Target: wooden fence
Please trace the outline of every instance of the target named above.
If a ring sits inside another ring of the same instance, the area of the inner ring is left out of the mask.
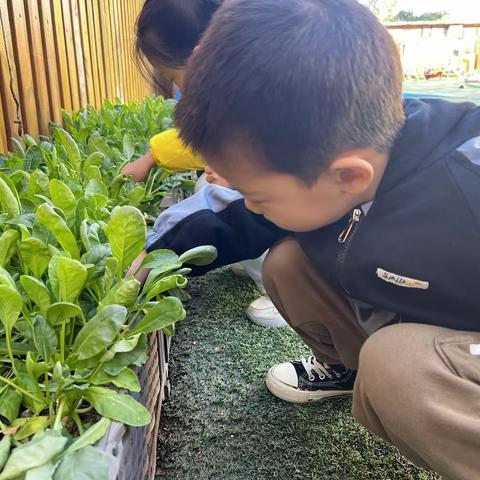
[[[144,0],[0,0],[0,153],[8,150],[10,137],[17,137],[26,132],[34,137],[48,132],[49,121],[61,122],[61,108],[73,112],[88,104],[99,107],[103,100],[118,97],[125,101],[144,98],[151,90],[134,63],[133,53],[135,22]]]

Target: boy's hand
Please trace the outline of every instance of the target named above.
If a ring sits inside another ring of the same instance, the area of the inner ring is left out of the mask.
[[[134,182],[140,182],[146,179],[150,171],[156,164],[156,163],[153,157],[150,153],[148,153],[131,163],[127,164],[122,170],[123,175],[132,177]]]
[[[142,284],[144,283],[148,276],[150,269],[145,269],[138,270],[143,260],[147,254],[147,253],[144,249],[137,257],[133,262],[126,274],[126,278],[131,275],[135,275],[135,278]]]
[[[206,166],[205,170],[207,182],[218,185],[228,188],[230,188],[230,186],[226,180],[222,177],[217,174],[211,167],[207,166]]]

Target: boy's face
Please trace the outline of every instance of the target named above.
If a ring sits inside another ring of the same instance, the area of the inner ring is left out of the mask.
[[[261,165],[252,152],[233,145],[224,149],[221,156],[230,160],[223,162],[214,157],[206,158],[210,166],[230,184],[232,188],[239,191],[245,198],[245,206],[253,212],[261,215],[280,227],[295,232],[303,232],[315,230],[337,221],[359,204],[369,200],[367,192],[373,181],[373,172],[369,169],[370,163],[360,159],[356,164],[352,156],[346,159],[354,166],[353,170],[341,159],[330,166],[312,186],[307,186],[299,179],[291,175],[267,171],[254,166]]]

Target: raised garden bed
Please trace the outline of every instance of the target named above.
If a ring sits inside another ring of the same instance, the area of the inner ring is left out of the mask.
[[[146,406],[152,416],[152,422],[148,426],[127,430],[121,423],[115,423],[111,425],[104,438],[99,442],[98,446],[108,457],[110,480],[130,480],[134,478],[141,480],[151,480],[155,478],[157,458],[157,444],[162,404],[167,395],[170,388],[168,378],[168,360],[171,338],[161,332],[150,337],[149,344],[149,358],[145,366],[139,369],[139,381],[142,388],[141,392],[134,397]]]

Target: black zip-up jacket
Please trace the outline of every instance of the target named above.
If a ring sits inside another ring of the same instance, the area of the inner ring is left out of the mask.
[[[147,241],[147,251],[168,248],[181,253],[195,246],[208,244],[217,246],[219,258],[209,269],[258,256],[285,235],[295,235],[306,254],[323,277],[341,293],[358,302],[397,314],[396,321],[432,324],[462,330],[480,331],[480,108],[470,103],[451,103],[440,100],[405,100],[407,121],[392,151],[389,162],[373,203],[366,216],[355,210],[336,223],[312,232],[294,234],[281,229],[245,208],[243,198],[235,191],[211,185],[160,215]],[[353,227],[343,243],[338,239],[351,222]],[[200,274],[208,269],[197,269],[195,273]]]

